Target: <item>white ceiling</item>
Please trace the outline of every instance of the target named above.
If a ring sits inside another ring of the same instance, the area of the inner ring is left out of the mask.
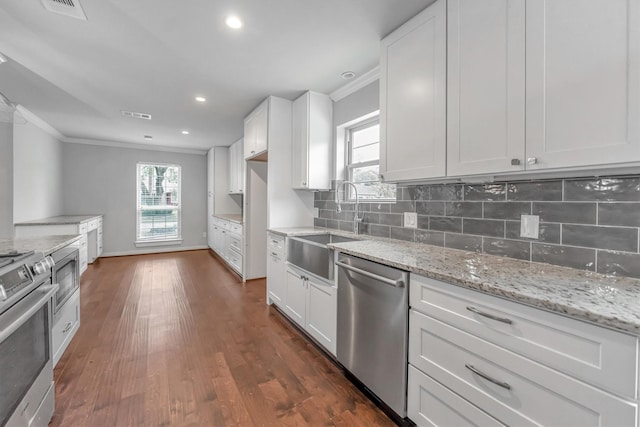
[[[379,40],[428,5],[432,0],[79,0],[89,20],[84,21],[48,12],[39,0],[0,0],[0,52],[10,59],[0,66],[0,91],[50,124],[69,140],[83,139],[198,149],[206,149],[215,145],[228,145],[242,136],[242,119],[265,97],[272,95],[293,99],[307,89],[329,93],[347,83],[339,75],[345,70],[355,71],[359,76],[378,65]],[[234,31],[225,26],[224,18],[232,12],[244,20],[244,29]],[[121,109],[153,114],[152,121],[121,117]],[[202,105],[194,101],[195,95],[203,95],[209,100]],[[153,141],[145,141],[142,135],[153,135]],[[190,135],[180,134],[186,128]]]

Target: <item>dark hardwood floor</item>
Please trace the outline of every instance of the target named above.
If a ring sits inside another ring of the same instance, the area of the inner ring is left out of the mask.
[[[394,425],[391,421],[343,376],[339,369],[283,319],[282,315],[265,304],[265,280],[252,281],[244,285],[208,251],[197,251],[100,259],[83,275],[81,286],[81,327],[55,370],[56,404],[51,426],[266,426],[294,425],[359,426]]]

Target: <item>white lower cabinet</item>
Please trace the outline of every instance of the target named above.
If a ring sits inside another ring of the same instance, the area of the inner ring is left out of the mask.
[[[637,394],[637,337],[529,307],[412,274],[410,284],[408,414],[417,425],[480,425],[557,426],[637,426],[638,409]]]
[[[213,220],[212,230],[214,234],[213,237],[213,244],[212,249],[233,269],[241,275],[243,274],[243,258],[244,254],[243,245],[243,225],[221,218],[215,217]]]
[[[52,327],[53,363],[55,366],[68,346],[80,325],[80,292],[78,288],[74,293],[64,304],[54,316]]]
[[[285,262],[284,237],[269,233],[268,236],[267,274],[267,303],[274,304],[284,310],[285,308],[285,294],[286,288],[285,277]]]
[[[313,276],[303,270],[287,264],[286,271],[286,280],[285,313],[312,337],[332,354],[336,355],[336,338],[337,332],[336,328],[337,318],[337,287],[332,283]]]
[[[408,371],[408,417],[420,426],[454,426],[458,427],[475,426],[479,427],[500,426],[504,425],[464,399],[409,364]]]

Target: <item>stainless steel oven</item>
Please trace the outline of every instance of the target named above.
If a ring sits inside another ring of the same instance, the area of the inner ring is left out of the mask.
[[[27,254],[25,259],[0,267],[0,426],[46,426],[52,417],[54,408],[54,399],[51,328],[53,315],[52,302],[58,287],[50,284],[50,265],[45,262],[42,254]]]
[[[52,268],[52,283],[59,284],[59,289],[56,294],[54,300],[53,313],[57,313],[64,304],[73,294],[79,287],[79,241],[55,252],[51,255],[55,264]]]

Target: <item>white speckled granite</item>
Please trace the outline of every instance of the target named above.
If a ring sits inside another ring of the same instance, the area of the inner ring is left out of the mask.
[[[213,214],[214,217],[226,220],[240,224],[243,224],[243,218],[242,214]]]
[[[536,263],[428,245],[354,234],[319,228],[282,228],[268,230],[285,236],[329,233],[361,238],[361,241],[329,244],[328,246],[338,251],[402,269],[437,280],[487,293],[626,332],[640,335],[640,280],[623,277],[611,276],[548,264]]]
[[[366,241],[339,243],[328,245],[338,251],[396,267],[441,281],[488,293],[627,332],[640,334],[640,280],[622,277],[607,276],[591,272],[539,263],[535,263],[464,251],[406,242],[366,240]]]
[[[14,224],[17,226],[26,225],[49,225],[72,224],[76,224],[88,221],[97,218],[102,217],[102,215],[61,215],[63,216],[58,216],[23,222]]]
[[[43,252],[46,256],[76,241],[80,240],[81,236],[79,235],[51,235],[49,236],[42,236],[26,238],[6,239],[0,239],[0,253],[6,253],[11,251],[24,252],[30,251]]]

